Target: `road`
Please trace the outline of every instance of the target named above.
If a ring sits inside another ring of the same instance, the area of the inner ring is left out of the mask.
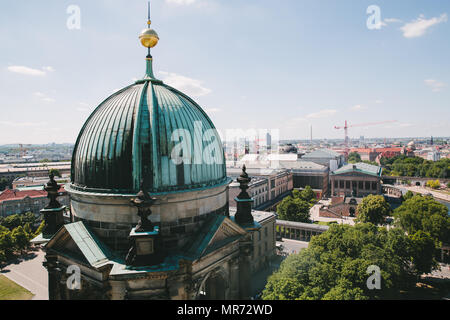
[[[283,238],[282,241],[277,241],[276,244],[277,246],[282,245],[284,248],[284,252],[288,254],[297,253],[301,250],[307,248],[309,243],[309,242],[294,240]]]
[[[423,194],[431,193],[436,199],[440,199],[445,201],[450,202],[450,195],[428,189],[422,187],[414,186],[401,186],[408,190],[418,193]]]
[[[2,274],[34,294],[33,300],[48,300],[48,277],[46,269],[42,264],[44,260],[45,254],[42,250],[32,252],[18,261],[7,266],[0,272]]]

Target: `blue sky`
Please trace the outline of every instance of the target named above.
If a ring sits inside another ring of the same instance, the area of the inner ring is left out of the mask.
[[[350,129],[350,137],[450,136],[450,2],[446,0],[421,1],[405,0],[386,1],[342,0],[152,0],[152,27],[159,33],[160,43],[152,51],[157,77],[191,96],[204,108],[219,129],[247,128],[280,130],[280,138],[307,139],[312,124],[314,138],[342,138],[344,133],[333,128],[347,120],[352,124],[393,120],[398,122]],[[44,0],[40,1],[8,0],[2,1],[0,13],[0,36],[2,43],[0,54],[0,144],[19,143],[74,142],[81,127],[93,109],[109,95],[144,75],[146,50],[139,44],[138,35],[146,24],[146,0],[112,0],[80,1]],[[380,7],[381,29],[369,29],[367,9],[371,4]],[[69,29],[66,22],[71,15],[67,10],[71,4],[80,8],[80,29]]]

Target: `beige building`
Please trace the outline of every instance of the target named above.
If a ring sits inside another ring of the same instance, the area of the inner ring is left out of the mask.
[[[274,204],[293,190],[293,175],[290,170],[282,169],[250,168],[246,171],[252,178],[249,184],[249,189],[248,191],[250,195],[254,200],[252,207],[256,209],[263,209]],[[229,199],[230,206],[235,206],[234,199],[240,191],[238,183],[234,182],[230,184]],[[234,180],[240,173],[241,169],[234,167],[227,167],[227,175]]]
[[[349,164],[331,173],[330,177],[331,179],[331,192],[332,196],[348,196],[363,197],[372,194],[381,194],[382,190],[381,181],[382,168],[380,167],[364,163],[358,163],[354,164]]]

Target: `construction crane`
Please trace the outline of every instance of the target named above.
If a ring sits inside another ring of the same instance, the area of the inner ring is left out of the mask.
[[[345,135],[345,140],[346,154],[348,154],[349,146],[348,128],[357,127],[365,127],[375,125],[383,124],[388,123],[397,122],[397,120],[391,120],[378,122],[362,123],[363,124],[348,125],[347,120],[345,120],[345,124],[342,128],[342,126],[336,126],[333,128],[340,130],[340,129],[344,129]]]

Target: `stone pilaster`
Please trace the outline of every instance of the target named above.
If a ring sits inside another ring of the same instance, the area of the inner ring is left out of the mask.
[[[49,300],[61,300],[60,291],[60,282],[61,268],[59,267],[59,263],[56,256],[45,254],[46,261],[43,262],[44,267],[46,267],[48,274],[48,284]]]

